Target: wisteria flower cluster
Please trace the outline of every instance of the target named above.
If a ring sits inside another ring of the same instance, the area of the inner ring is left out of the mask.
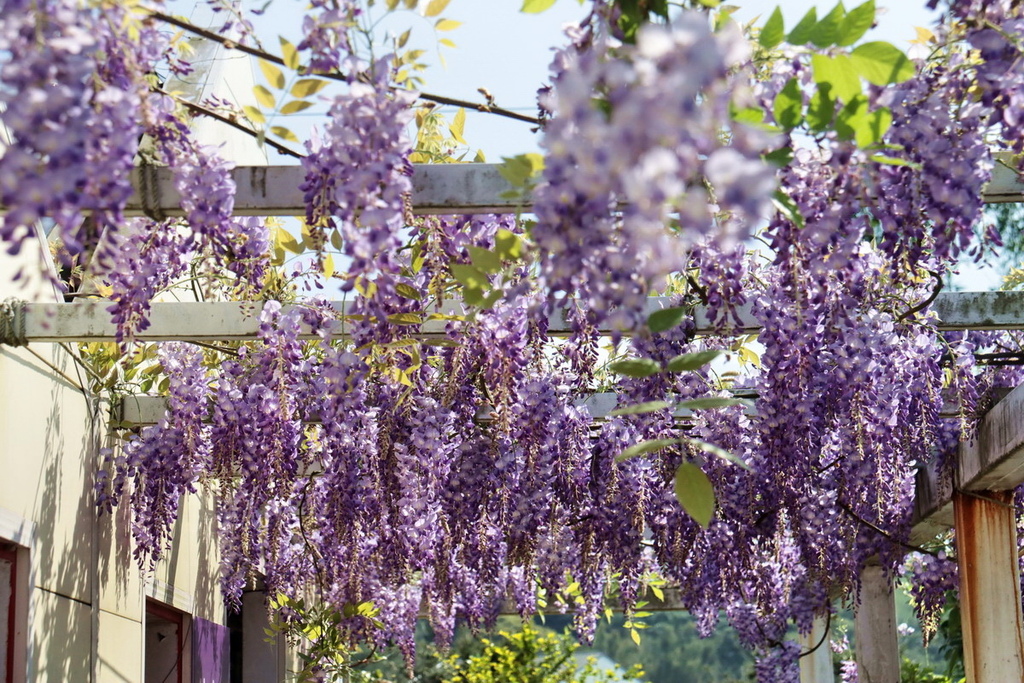
[[[635,46],[620,44],[605,27],[583,47],[561,51],[553,66],[554,82],[541,101],[550,118],[544,130],[545,170],[533,204],[538,222],[532,233],[543,256],[541,264],[545,286],[551,290],[579,294],[591,317],[608,318],[613,326],[630,329],[638,325],[647,293],[664,288],[666,275],[683,269],[687,247],[712,231],[721,238],[743,239],[766,213],[776,185],[774,169],[759,158],[767,142],[762,134],[730,121],[729,107],[744,100],[743,78],[734,73],[749,56],[747,43],[734,25],[713,32],[704,12],[682,12],[670,26],[645,25],[638,33]],[[730,144],[723,144],[723,130],[730,126]]]
[[[843,596],[854,596],[868,560],[898,572],[910,530],[914,474],[925,463],[949,469],[949,453],[994,382],[1021,378],[978,370],[973,355],[993,338],[938,334],[924,302],[956,256],[972,248],[992,161],[985,138],[994,131],[1018,150],[1021,15],[1016,3],[953,3],[952,16],[978,54],[915,67],[901,81],[868,88],[864,105],[893,119],[870,148],[827,126],[802,143],[776,103],[784,87],[801,112],[814,81],[803,51],[754,86],[748,41],[727,21],[717,29],[703,12],[684,10],[663,25],[641,25],[632,43],[620,32],[614,4],[601,2],[554,62],[552,87],[543,95],[545,165],[528,230],[514,216],[409,217],[412,92],[396,87],[390,57],[364,65],[350,35],[362,9],[357,3],[314,1],[300,49],[313,71],[345,71],[350,79],[304,158],[306,219],[318,253],[336,229],[343,257],[340,289],[355,300],[343,319],[324,302],[263,306],[258,339],[213,362],[188,344],[165,345],[159,360],[170,379],[168,416],[111,454],[97,489],[103,509],[128,501],[138,560],[150,569],[166,549],[182,498],[204,483],[217,494],[223,592],[236,607],[247,582],[259,572],[270,589],[291,597],[313,593],[333,610],[346,643],[397,644],[412,659],[416,617],[426,610],[442,643],[451,639],[457,619],[484,626],[510,606],[527,616],[544,600],[572,611],[579,636],[591,638],[611,589],[632,613],[652,572],[671,581],[706,636],[722,614],[756,655],[760,682],[798,680],[799,647],[786,636],[791,624],[804,633]],[[95,274],[110,285],[122,342],[144,328],[152,297],[205,258],[226,265],[252,293],[266,276],[270,233],[261,219],[234,219],[230,164],[195,142],[172,97],[152,90],[144,78],[166,59],[166,42],[149,23],[133,23],[145,40],[129,42],[117,26],[135,18],[120,10],[104,14],[69,0],[0,0],[0,119],[13,138],[0,157],[1,239],[16,253],[38,220],[53,220],[69,253],[94,253]],[[170,168],[185,218],[123,219],[135,157]],[[924,554],[909,561],[921,617],[930,624],[956,576],[953,562]],[[710,519],[700,522],[680,505],[678,472],[696,468],[715,490]],[[739,380],[705,366],[672,369],[695,353],[725,355],[741,350],[751,369]],[[614,389],[625,411],[598,422],[580,401],[597,389]],[[672,291],[676,323],[656,330],[645,310],[658,291]],[[574,331],[569,341],[553,340],[547,327],[554,308],[561,308]],[[761,128],[739,123],[735,112],[758,103],[767,117]],[[750,310],[761,326],[754,345],[734,333]],[[624,356],[642,371],[617,374],[603,366],[607,355]],[[758,226],[769,251],[751,256],[742,241]],[[701,303],[716,332],[698,337],[693,306]],[[740,385],[757,396],[755,412],[728,399]],[[965,420],[940,419],[943,400],[956,401]],[[486,304],[468,305],[466,272]],[[415,329],[426,321],[445,325],[429,340]],[[793,159],[769,164],[763,153],[788,149]],[[829,102],[831,118],[850,114],[843,102]],[[600,330],[613,332],[610,351],[599,347]],[[696,406],[683,426],[678,406]],[[770,215],[773,196],[786,209]]]

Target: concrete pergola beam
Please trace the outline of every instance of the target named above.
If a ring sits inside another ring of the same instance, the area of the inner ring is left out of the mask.
[[[259,329],[259,317],[265,302],[157,302],[152,304],[149,327],[135,336],[139,341],[235,341],[256,339]],[[30,342],[98,342],[116,340],[116,328],[109,318],[110,301],[90,300],[71,303],[24,304],[22,310],[25,338]],[[931,307],[938,317],[938,330],[1024,330],[1024,292],[956,292],[939,294]],[[425,323],[407,326],[411,337],[428,339],[444,335],[447,319],[428,319],[431,311],[446,315],[462,313],[457,304],[449,303],[439,310],[429,309],[424,312]],[[762,327],[747,305],[739,310],[740,325],[734,330],[738,333],[756,332]],[[549,333],[555,336],[570,334],[571,326],[558,311],[549,322]],[[704,309],[695,311],[696,332],[703,335],[716,332]],[[673,305],[669,298],[651,297],[647,305],[648,313]],[[343,317],[352,309],[344,302],[333,302],[334,307]],[[341,319],[335,332],[343,336],[345,322]]]
[[[412,205],[414,214],[478,214],[515,212],[529,207],[501,175],[497,164],[414,164]],[[234,211],[236,215],[289,216],[305,216],[306,206],[300,186],[305,178],[304,168],[294,165],[238,166],[232,172],[237,188]],[[170,169],[163,167],[146,167],[135,171],[133,182],[136,191],[129,200],[127,211],[129,215],[142,215],[150,211],[169,216],[181,216],[180,200]],[[982,193],[985,203],[1024,202],[1024,185],[1015,171],[1002,163],[997,163],[993,170],[993,178]]]

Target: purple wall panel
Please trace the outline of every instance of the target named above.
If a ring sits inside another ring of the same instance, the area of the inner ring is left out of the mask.
[[[193,683],[230,683],[229,666],[230,662],[229,651],[229,631],[227,627],[199,618],[193,618]]]

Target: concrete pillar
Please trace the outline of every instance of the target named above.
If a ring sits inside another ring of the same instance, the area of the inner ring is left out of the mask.
[[[800,683],[834,683],[831,648],[828,634],[829,620],[825,617],[819,617],[814,620],[811,632],[800,637],[801,653],[811,652],[800,659]]]
[[[897,638],[894,593],[891,579],[881,566],[866,566],[861,573],[860,599],[855,614],[854,635],[857,663],[860,683],[898,683],[900,676],[900,658]]]
[[[265,630],[268,626],[268,616],[266,602],[266,593],[262,591],[246,591],[242,597],[242,644],[243,680],[247,683],[281,683],[284,679],[285,643],[283,638],[279,636],[270,643]]]
[[[1012,507],[1013,493],[1006,491],[970,495],[957,492],[953,498],[954,507],[966,678],[973,683],[1005,683],[1011,681],[1024,681],[1024,645],[1015,512]]]

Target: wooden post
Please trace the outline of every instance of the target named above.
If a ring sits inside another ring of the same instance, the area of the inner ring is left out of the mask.
[[[829,620],[824,617],[816,617],[811,630],[808,634],[800,636],[801,652],[807,652],[814,651],[800,659],[800,683],[834,683],[834,676],[832,664],[832,654],[828,636]]]
[[[891,579],[881,566],[866,566],[861,573],[860,599],[855,614],[854,634],[857,663],[860,683],[898,683],[900,676],[900,658],[897,638],[894,593]]]
[[[1012,492],[990,492],[974,495],[958,492],[953,495],[966,678],[973,683],[1005,683],[1011,681],[1024,681],[1024,644],[1015,515]]]

